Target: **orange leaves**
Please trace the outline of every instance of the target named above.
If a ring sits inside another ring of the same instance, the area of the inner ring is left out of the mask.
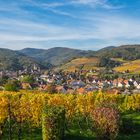
[[[92,115],[92,119],[94,123],[94,127],[98,136],[99,137],[103,139],[107,139],[114,140],[116,137],[119,131],[119,126],[120,122],[119,121],[120,119],[119,112],[115,109],[111,107],[107,107],[101,106],[102,107],[98,107],[94,109]]]

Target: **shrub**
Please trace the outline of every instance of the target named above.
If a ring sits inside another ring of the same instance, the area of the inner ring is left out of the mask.
[[[26,83],[33,84],[35,80],[33,76],[28,75],[24,76],[22,79],[21,77],[21,82]]]
[[[91,115],[94,124],[93,127],[96,133],[98,138],[104,140],[113,140],[117,137],[119,130],[119,114],[117,110],[115,108],[111,107],[101,106],[103,107],[97,107],[93,110],[92,115],[92,117]]]
[[[45,107],[42,114],[42,128],[43,140],[62,140],[64,137],[65,120],[65,111],[62,107],[54,106],[47,106],[49,107]]]
[[[7,91],[18,91],[20,89],[20,85],[18,81],[12,80],[10,80],[5,84],[4,89]]]

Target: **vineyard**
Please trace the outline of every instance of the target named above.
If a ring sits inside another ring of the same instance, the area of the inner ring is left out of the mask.
[[[86,70],[97,69],[97,70],[101,68],[97,67],[97,65],[99,62],[98,58],[95,57],[94,59],[94,57],[90,58],[83,57],[81,58],[77,58],[61,66],[60,69],[67,71],[74,71],[79,69]]]
[[[129,61],[124,61],[122,65],[115,68],[113,69],[118,72],[123,72],[127,70],[129,70],[129,72],[135,74],[139,74],[140,67],[139,63],[140,65],[140,60],[138,59],[139,60]]]
[[[24,139],[29,140],[27,139],[34,140],[42,140],[42,133],[41,135],[42,128],[42,118],[43,110],[46,106],[49,107],[62,107],[65,111],[65,127],[66,135],[72,135],[77,132],[79,135],[90,136],[98,136],[99,131],[95,130],[93,126],[93,122],[96,122],[96,127],[104,128],[108,129],[108,125],[112,129],[108,131],[114,136],[110,138],[113,140],[115,135],[116,136],[119,131],[119,124],[121,117],[119,116],[126,116],[124,115],[139,113],[140,107],[140,94],[124,95],[120,95],[101,93],[89,93],[84,95],[74,94],[65,95],[63,94],[50,94],[44,93],[28,92],[22,91],[17,93],[7,92],[1,92],[0,95],[0,140],[20,140]],[[101,132],[104,132],[104,129],[100,129]],[[103,119],[110,120],[104,122]],[[104,118],[101,117],[104,116]],[[43,139],[46,140],[48,139]]]

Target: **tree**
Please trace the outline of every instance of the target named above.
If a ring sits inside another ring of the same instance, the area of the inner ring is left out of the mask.
[[[21,82],[25,83],[29,83],[30,84],[34,83],[34,77],[29,75],[24,76],[22,79],[21,77]]]
[[[120,62],[109,59],[111,58],[106,57],[102,57],[100,58],[99,67],[107,67],[112,68],[116,66],[119,66],[120,64]]]
[[[18,91],[20,88],[20,83],[16,80],[10,80],[5,84],[4,89],[7,91]]]
[[[7,76],[2,76],[0,79],[0,85],[3,85],[7,83],[9,77]]]

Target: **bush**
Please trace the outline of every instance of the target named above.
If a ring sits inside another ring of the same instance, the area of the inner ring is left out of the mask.
[[[44,111],[43,109],[42,120],[42,130],[43,140],[62,140],[64,137],[65,120],[65,111],[62,107],[50,106],[49,107],[45,107]]]
[[[10,80],[5,84],[4,89],[7,91],[18,91],[20,89],[20,85],[18,81],[12,80]]]
[[[111,107],[107,107],[101,106],[103,107],[97,107],[93,110],[92,114],[92,118],[94,125],[95,126],[93,126],[98,138],[104,140],[113,140],[117,137],[119,130],[119,117],[120,119],[118,111],[115,108]]]
[[[24,76],[22,79],[21,77],[21,82],[26,83],[33,84],[35,80],[33,76],[28,75]]]

